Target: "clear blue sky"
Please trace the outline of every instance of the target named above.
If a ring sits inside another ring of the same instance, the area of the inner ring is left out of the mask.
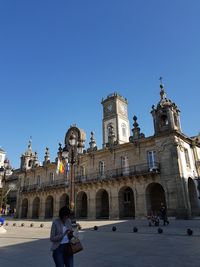
[[[146,136],[153,135],[153,121],[150,113],[152,104],[156,104],[159,99],[159,77],[163,76],[168,97],[177,104],[181,111],[182,132],[190,136],[196,135],[200,130],[199,120],[200,114],[199,103],[200,89],[200,0],[98,0],[0,0],[0,107],[1,113],[0,138],[0,146],[6,150],[8,157],[15,168],[19,167],[20,157],[27,147],[29,136],[32,136],[33,150],[38,152],[40,161],[43,160],[46,145],[50,148],[51,160],[55,159],[59,142],[63,143],[65,134],[72,123],[85,130],[88,143],[90,136],[90,130],[94,131],[98,146],[102,146],[102,112],[101,99],[110,93],[117,91],[129,100],[129,113],[131,128],[133,114],[137,115],[141,130]]]

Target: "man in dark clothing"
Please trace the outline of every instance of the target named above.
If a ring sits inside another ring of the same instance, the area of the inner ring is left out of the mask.
[[[163,220],[163,225],[166,225],[166,222],[168,226],[169,222],[167,216],[167,212],[166,207],[163,202],[162,204],[161,202],[160,215],[160,219]]]

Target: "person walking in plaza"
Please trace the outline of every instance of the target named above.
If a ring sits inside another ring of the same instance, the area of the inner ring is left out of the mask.
[[[54,262],[56,267],[73,267],[73,255],[69,255],[68,252],[68,248],[69,242],[71,238],[73,235],[72,226],[70,218],[70,209],[65,206],[60,209],[59,214],[59,218],[55,219],[52,224],[51,229],[50,236],[50,240],[52,243],[51,249]]]
[[[163,225],[165,226],[167,222],[167,226],[169,223],[167,216],[167,212],[166,207],[163,202],[161,202],[160,215],[160,219],[163,220]]]

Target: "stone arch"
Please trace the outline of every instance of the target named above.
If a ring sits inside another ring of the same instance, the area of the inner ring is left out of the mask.
[[[103,189],[101,189],[97,192],[96,197],[96,218],[98,219],[102,218],[100,219],[108,219],[109,217],[109,196],[107,191]]]
[[[40,201],[39,197],[35,197],[33,201],[32,210],[32,218],[34,219],[38,219],[39,217],[40,205]]]
[[[53,207],[54,209],[53,205],[54,207],[53,202],[53,198],[50,194],[46,199],[45,204],[45,218],[52,218],[53,216]]]
[[[123,186],[119,191],[118,198],[119,196],[119,217],[120,219],[125,218],[134,218],[135,216],[135,210],[134,195],[133,191],[130,187],[126,186]]]
[[[76,214],[77,218],[87,218],[88,209],[87,202],[87,195],[86,193],[82,191],[83,192],[79,192],[77,196],[77,203],[76,201],[77,205]]]
[[[26,198],[22,200],[22,205],[21,214],[21,218],[27,218],[28,212],[28,199]]]
[[[188,191],[190,203],[191,211],[191,215],[194,216],[199,215],[199,211],[198,202],[197,192],[194,180],[191,178],[189,178],[188,181]]]
[[[69,196],[65,193],[61,195],[59,203],[59,207],[62,208],[64,206],[68,206],[69,208]]]
[[[161,184],[157,183],[152,183],[148,185],[146,189],[146,200],[147,214],[149,214],[151,212],[155,213],[153,214],[158,214],[161,206],[161,203],[164,203],[165,207],[166,205],[165,192]]]

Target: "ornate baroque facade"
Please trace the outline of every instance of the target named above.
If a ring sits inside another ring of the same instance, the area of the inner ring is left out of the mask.
[[[91,133],[90,147],[77,156],[77,160],[74,165],[75,177],[75,212],[77,218],[99,219],[106,218],[110,219],[144,217],[151,211],[155,212],[159,210],[161,201],[166,203],[169,216],[184,217],[199,215],[200,202],[199,198],[200,162],[200,141],[198,137],[191,138],[183,134],[181,130],[178,106],[167,98],[163,85],[160,84],[160,99],[157,105],[152,107],[152,113],[155,135],[147,137],[140,131],[136,115],[134,119],[132,134],[130,130],[127,109],[128,103],[126,99],[116,93],[109,95],[106,99],[102,99],[103,113],[103,149],[97,149],[93,133]],[[46,149],[45,158],[42,166],[38,163],[37,154],[32,152],[32,145],[30,141],[27,152],[21,156],[21,167],[18,171],[19,187],[17,206],[18,218],[50,218],[58,215],[59,208],[69,202],[71,172],[65,172],[61,174],[56,174],[57,162],[50,162],[49,149]],[[84,132],[75,126],[71,126],[68,130],[66,136],[73,131],[81,135],[84,142]],[[68,144],[65,136],[65,146]]]

